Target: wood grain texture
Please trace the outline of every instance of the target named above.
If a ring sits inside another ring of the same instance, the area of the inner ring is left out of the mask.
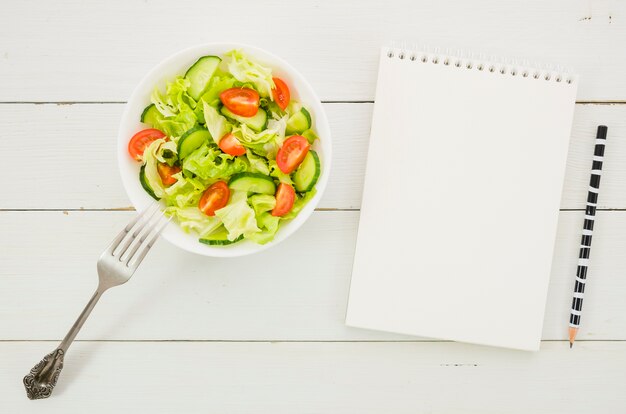
[[[230,260],[205,258],[180,251],[162,240],[156,246],[129,284],[107,292],[80,334],[78,339],[155,340],[285,340],[293,341],[412,340],[416,338],[345,327],[344,322],[359,212],[316,212],[304,226],[285,243],[257,255]],[[8,212],[0,212],[0,226],[3,230],[0,250],[0,339],[61,339],[96,287],[95,261],[106,244],[134,213],[129,212]],[[626,239],[626,211],[599,212],[597,219],[580,340],[626,340],[626,315],[623,311],[626,278],[620,277],[626,265]],[[564,340],[567,334],[567,324],[583,218],[583,212],[561,212],[543,333],[543,339]]]
[[[63,413],[84,412],[88,406],[90,413],[133,412],[166,413],[380,413],[510,413],[557,414],[620,413],[626,411],[626,397],[622,390],[626,379],[626,342],[590,342],[578,344],[571,352],[565,342],[543,343],[539,353],[528,353],[451,343],[127,343],[78,342],[69,352],[54,395],[49,400],[34,402],[27,400],[19,379],[33,362],[54,347],[54,343],[0,343],[0,388],[3,392],[0,408],[5,413]]]
[[[538,354],[443,342],[350,328],[343,325],[359,211],[318,211],[288,242],[258,255],[235,260],[219,260],[189,255],[160,241],[129,285],[107,292],[71,349],[54,397],[46,401],[28,402],[19,379],[57,343],[32,341],[61,339],[96,286],[95,261],[105,245],[134,213],[115,211],[0,211],[0,413],[109,413],[113,412],[320,413],[619,413],[626,412],[626,331],[625,294],[626,211],[607,211],[598,213],[580,338],[571,352],[564,341],[583,213],[561,212],[544,327],[544,342]],[[4,0],[0,21],[0,138],[8,178],[1,185],[0,210],[113,209],[129,207],[116,167],[115,142],[123,105],[103,102],[124,102],[147,71],[167,56],[190,45],[215,41],[238,41],[263,47],[291,62],[307,78],[323,100],[345,102],[325,104],[334,138],[333,174],[320,208],[359,209],[372,106],[374,95],[379,47],[394,39],[562,65],[581,74],[578,102],[626,102],[626,52],[626,2],[601,0],[509,1],[498,0],[417,2],[413,0],[361,1],[314,0],[298,2],[244,0],[235,2],[186,0],[175,3],[165,0],[59,1]],[[626,210],[626,105],[584,105],[577,104],[561,208],[582,209],[584,205],[596,124],[610,126],[599,208]],[[184,27],[171,31],[172,21],[185,21]],[[57,105],[53,103],[79,101],[95,104]],[[231,30],[234,9],[238,20],[237,31]],[[24,102],[53,102],[49,105],[32,105]]]
[[[95,105],[90,104],[58,105],[0,104],[0,138],[4,151],[20,156],[5,158],[5,164],[12,179],[3,182],[3,195],[0,199],[0,209],[73,209],[124,208],[130,205],[118,177],[115,149],[117,128],[124,105],[118,104]],[[596,128],[599,123],[610,126],[599,204],[600,208],[626,208],[626,141],[619,138],[626,135],[626,105],[577,105],[574,121],[561,207],[565,209],[584,209]],[[334,156],[331,180],[319,207],[326,208],[355,209],[360,207],[373,104],[324,104],[325,109],[329,117],[333,136]],[[38,184],[36,192],[24,180],[32,180]]]
[[[578,100],[626,100],[626,82],[623,75],[626,59],[622,49],[626,39],[626,3],[620,1],[546,0],[518,1],[486,0],[463,2],[449,0],[417,3],[413,0],[369,1],[364,2],[321,0],[301,2],[288,6],[280,0],[265,1],[247,0],[235,3],[212,1],[180,1],[174,6],[167,0],[122,0],[103,2],[72,0],[46,2],[4,0],[0,22],[0,101],[125,101],[138,82],[149,69],[168,56],[190,45],[218,41],[234,41],[252,44],[268,49],[287,60],[303,73],[324,100],[373,100],[379,47],[391,40],[413,42],[444,48],[463,49],[495,55],[561,65],[579,73],[582,79]],[[172,22],[179,18],[184,19],[184,27],[172,30]],[[237,30],[232,30],[233,9],[237,9]]]

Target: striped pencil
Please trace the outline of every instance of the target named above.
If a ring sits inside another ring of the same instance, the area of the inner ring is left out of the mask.
[[[575,283],[569,326],[569,336],[570,348],[572,347],[579,328],[586,281],[594,224],[602,168],[603,164],[604,154],[607,132],[607,126],[600,125],[597,130],[591,174],[582,233],[580,250]]]

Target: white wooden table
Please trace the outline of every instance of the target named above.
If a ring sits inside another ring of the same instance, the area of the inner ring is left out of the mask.
[[[0,139],[3,176],[0,195],[0,413],[210,412],[215,413],[626,413],[626,49],[626,2],[615,1],[375,1],[185,1],[43,1],[3,0],[0,16]],[[563,64],[581,75],[541,350],[529,353],[421,339],[348,328],[343,323],[354,248],[379,49],[390,40],[403,40]],[[114,146],[123,104],[140,78],[161,59],[189,45],[218,40],[238,41],[264,47],[287,59],[309,79],[324,101],[334,135],[334,169],[326,195],[308,223],[287,242],[262,254],[235,260],[219,260],[190,255],[160,241],[130,284],[106,294],[67,355],[65,367],[52,399],[27,401],[20,379],[63,336],[96,286],[95,261],[102,249],[133,214],[117,173]],[[567,324],[595,127],[603,122],[610,130],[582,329],[572,351],[566,342]]]

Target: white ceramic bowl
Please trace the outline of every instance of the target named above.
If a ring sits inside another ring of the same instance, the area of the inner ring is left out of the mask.
[[[309,217],[317,205],[327,185],[331,162],[331,136],[328,121],[320,100],[310,85],[300,73],[285,61],[262,49],[241,44],[229,43],[211,43],[188,48],[169,57],[152,69],[140,82],[132,94],[123,113],[118,134],[118,162],[123,184],[130,200],[137,210],[144,210],[153,200],[141,187],[138,177],[140,164],[131,158],[127,151],[128,142],[132,135],[146,126],[140,122],[140,116],[143,110],[150,102],[150,94],[156,86],[164,89],[165,82],[183,74],[199,57],[206,55],[220,55],[232,49],[241,49],[248,55],[260,63],[271,67],[274,75],[284,80],[290,87],[291,97],[303,103],[312,114],[314,128],[320,138],[312,147],[319,155],[322,169],[320,177],[316,185],[317,191],[316,195],[294,219],[288,222],[282,223],[273,241],[264,245],[260,245],[246,240],[227,246],[210,246],[199,243],[197,235],[185,233],[176,223],[172,223],[165,229],[163,237],[173,244],[187,251],[203,255],[217,257],[234,257],[256,253],[276,245],[294,233]]]

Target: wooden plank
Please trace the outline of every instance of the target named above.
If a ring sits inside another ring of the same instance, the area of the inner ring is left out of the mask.
[[[5,167],[12,179],[5,181],[0,199],[0,209],[74,209],[121,208],[130,206],[118,176],[115,149],[118,121],[124,106],[118,104],[96,105],[62,105],[0,104],[0,122],[3,126],[0,136],[5,152],[20,155],[5,158]],[[561,208],[565,209],[584,208],[596,127],[600,122],[609,126],[609,138],[599,203],[599,208],[626,208],[626,141],[618,139],[626,134],[626,105],[577,105],[576,109]],[[324,104],[330,120],[334,142],[334,158],[330,183],[319,207],[326,208],[355,209],[360,207],[361,195],[371,120],[372,104]],[[26,182],[36,183],[36,189]]]
[[[565,342],[543,343],[539,353],[528,353],[450,343],[140,343],[78,342],[69,352],[55,392],[48,400],[36,403],[27,400],[20,379],[35,362],[54,347],[54,342],[0,342],[0,386],[4,392],[0,406],[8,413],[39,413],[44,405],[46,413],[84,412],[99,413],[128,412],[173,413],[220,412],[237,413],[423,413],[568,413],[618,413],[626,411],[626,397],[622,389],[626,379],[626,342],[590,342],[578,344],[572,351]]]
[[[582,74],[578,100],[626,100],[626,85],[622,74],[626,61],[622,48],[626,38],[626,2],[598,0],[586,2],[532,0],[513,4],[496,0],[465,2],[440,1],[416,3],[410,0],[362,3],[355,1],[314,1],[293,3],[289,8],[281,1],[244,0],[238,3],[237,30],[232,30],[233,6],[227,2],[190,2],[173,11],[171,2],[164,0],[146,1],[84,2],[77,0],[62,0],[34,5],[29,1],[5,0],[2,6],[9,11],[0,15],[0,101],[125,101],[138,82],[150,68],[170,54],[194,44],[226,40],[254,44],[270,50],[289,61],[305,75],[325,100],[373,100],[379,47],[395,39],[505,56],[561,65]],[[173,15],[184,15],[184,28],[174,35],[171,24]],[[286,36],[285,26],[293,26]]]
[[[117,129],[123,108],[121,104],[94,105],[90,104],[61,105],[19,104],[0,104],[0,122],[3,126],[0,137],[4,145],[3,150],[20,156],[6,158],[7,168],[13,178],[5,182],[0,200],[0,209],[71,209],[128,208],[130,204],[123,188],[118,172],[116,154]],[[360,205],[362,175],[364,171],[372,105],[368,104],[325,104],[335,136],[334,148],[337,155],[332,170],[333,177],[319,208],[354,208]]]
[[[212,259],[185,253],[161,240],[129,284],[106,293],[80,335],[80,339],[195,340],[409,340],[414,338],[345,327],[344,320],[359,212],[316,212],[303,228],[281,245],[257,255],[235,259]],[[133,212],[9,212],[0,212],[0,226],[3,230],[0,249],[0,339],[61,339],[96,287],[95,261],[106,244],[131,217]],[[618,277],[626,266],[626,239],[626,212],[600,212],[597,219],[582,329],[579,336],[581,340],[617,339],[626,340],[626,315],[623,311],[626,278]],[[561,212],[560,221],[543,334],[544,339],[565,340],[583,212]]]

